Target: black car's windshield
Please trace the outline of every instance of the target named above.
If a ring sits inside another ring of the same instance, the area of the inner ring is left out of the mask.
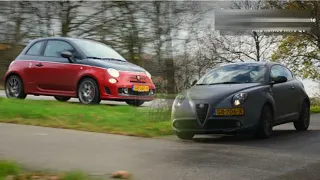
[[[114,50],[108,46],[104,44],[97,42],[89,40],[76,39],[72,41],[77,44],[85,54],[88,57],[96,59],[105,60],[118,60],[125,61],[125,59],[118,53]]]
[[[266,68],[264,65],[253,63],[245,63],[243,64],[231,64],[218,67],[212,70],[201,78],[197,83],[196,85],[206,85],[223,84],[227,84],[248,83],[260,83],[264,82],[264,80]]]

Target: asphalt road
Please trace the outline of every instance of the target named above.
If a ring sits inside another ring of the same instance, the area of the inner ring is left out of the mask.
[[[0,124],[0,159],[12,159],[27,165],[31,168],[39,168],[43,170],[75,170],[79,169],[93,174],[100,175],[118,170],[126,170],[132,172],[136,180],[230,180],[234,179],[241,180],[257,180],[261,179],[276,180],[296,180],[306,179],[311,180],[320,179],[320,115],[313,115],[310,130],[303,132],[296,132],[291,124],[287,124],[276,127],[272,138],[265,140],[254,140],[247,136],[196,136],[193,141],[182,141],[173,136],[162,139],[151,139],[85,132],[37,127],[6,124]]]
[[[147,102],[146,102],[141,106],[146,107],[156,107],[161,106],[168,102],[171,104],[173,103],[173,100],[169,100],[165,101],[164,99],[158,99],[153,101]],[[57,101],[51,96],[38,96],[28,95],[26,99],[39,100],[50,100]],[[110,101],[101,101],[101,104],[116,105],[128,105],[124,102]],[[0,97],[6,97],[5,92],[4,90],[0,90]],[[78,102],[80,101],[76,98],[73,98],[68,101],[70,102]]]

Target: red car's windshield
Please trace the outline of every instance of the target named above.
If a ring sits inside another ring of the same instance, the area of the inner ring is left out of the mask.
[[[77,39],[72,41],[77,44],[85,54],[88,57],[107,58],[113,59],[117,59],[125,61],[125,59],[118,53],[114,50],[108,46],[104,44],[97,42],[89,40]]]

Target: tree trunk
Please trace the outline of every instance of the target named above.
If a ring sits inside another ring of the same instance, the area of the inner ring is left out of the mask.
[[[260,45],[259,36],[254,30],[253,35],[254,33],[253,37],[255,41],[256,55],[256,61],[260,61]]]
[[[166,67],[167,89],[167,92],[170,94],[174,94],[175,92],[175,78],[173,57],[172,40],[171,35],[172,27],[171,19],[172,21],[172,9],[171,2],[170,1],[166,3],[167,7],[166,9],[167,11],[166,21],[167,29],[165,36],[166,36],[166,50],[167,56],[165,61]]]

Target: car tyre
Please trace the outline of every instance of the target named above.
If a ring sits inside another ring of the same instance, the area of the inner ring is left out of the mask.
[[[310,108],[308,104],[309,103],[304,102],[302,106],[300,114],[299,119],[298,121],[293,122],[295,129],[299,131],[304,131],[308,129],[310,124]]]
[[[64,102],[65,102],[71,99],[71,97],[59,96],[54,96],[54,97],[57,101]]]
[[[95,80],[91,78],[84,78],[80,83],[77,90],[78,94],[79,101],[84,104],[99,104],[101,100],[100,97],[100,93],[99,88]]]
[[[194,136],[194,134],[189,132],[176,132],[176,134],[179,139],[186,140],[192,140]]]
[[[19,76],[15,75],[12,75],[8,77],[5,83],[5,91],[7,98],[11,98],[24,99],[26,98],[27,94],[25,94],[24,89],[24,85],[22,80]]]
[[[125,102],[129,105],[138,107],[142,105],[143,103],[144,105],[144,101],[140,100],[128,100]]]
[[[255,135],[257,138],[264,139],[269,138],[271,136],[273,129],[273,112],[270,106],[269,105],[265,105],[262,109],[260,117],[260,119],[257,130]]]

